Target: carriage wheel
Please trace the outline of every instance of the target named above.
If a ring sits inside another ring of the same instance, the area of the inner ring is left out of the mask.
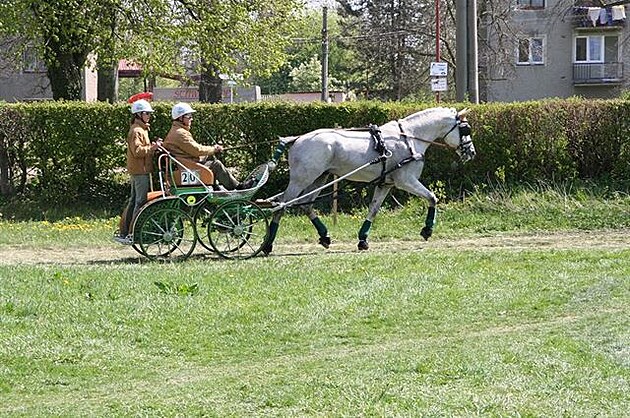
[[[157,208],[144,216],[136,225],[137,230],[134,234],[134,239],[139,247],[142,254],[151,259],[178,258],[184,259],[190,256],[194,250],[197,241],[196,234],[193,222],[189,215],[179,209],[170,207]]]
[[[269,221],[264,211],[254,203],[242,200],[234,200],[223,204],[217,208],[211,217],[208,227],[208,237],[213,248],[221,257],[233,259],[244,259],[253,257],[261,251],[268,237],[269,231]]]
[[[198,233],[198,240],[204,248],[211,252],[215,252],[215,249],[211,245],[209,236],[211,228],[210,220],[212,219],[213,212],[216,208],[216,204],[212,204],[206,200],[196,209],[193,219]]]
[[[152,214],[158,210],[165,207],[169,204],[168,200],[157,200],[147,202],[140,210],[136,218],[132,222],[134,233],[134,241],[132,247],[135,251],[144,256],[149,257],[140,246],[141,235],[140,230],[140,225],[146,220],[148,216]]]

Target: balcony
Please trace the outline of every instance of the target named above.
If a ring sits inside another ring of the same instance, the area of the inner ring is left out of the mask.
[[[592,85],[615,84],[620,84],[623,80],[623,62],[607,62],[605,63],[579,63],[573,64],[573,85]]]
[[[622,6],[613,6],[604,8],[596,7],[573,7],[573,27],[577,29],[617,29],[625,27],[626,19],[625,6],[621,5]]]

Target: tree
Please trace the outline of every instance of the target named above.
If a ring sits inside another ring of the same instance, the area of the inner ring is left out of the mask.
[[[221,74],[235,75],[240,73],[246,78],[252,75],[267,75],[279,68],[286,58],[285,48],[289,41],[297,12],[302,6],[300,0],[261,0],[218,2],[210,2],[206,0],[177,0],[176,13],[178,17],[174,30],[181,41],[181,49],[187,52],[187,60],[201,76],[200,88],[200,101],[219,102],[221,97]]]
[[[307,9],[301,13],[295,26],[294,37],[287,46],[285,52],[288,58],[284,65],[277,71],[266,77],[255,77],[252,81],[261,86],[263,94],[278,94],[290,91],[317,91],[321,89],[321,71],[322,13],[321,9]],[[329,89],[337,89],[344,88],[351,83],[354,77],[354,68],[357,64],[354,59],[354,51],[341,47],[337,41],[340,36],[339,16],[334,12],[328,11],[328,32],[330,41],[328,62],[329,84]],[[311,81],[307,86],[303,81],[297,81],[295,77],[301,78],[305,76],[304,72],[310,73]]]
[[[302,63],[297,67],[293,68],[289,74],[291,78],[289,89],[296,92],[307,92],[320,91],[322,84],[321,80],[322,68],[322,64],[317,56],[313,56],[309,61]],[[329,76],[328,83],[329,90],[336,90],[342,87],[340,82],[336,78]]]
[[[356,79],[354,86],[359,94],[365,97],[398,100],[408,97],[424,97],[430,93],[429,72],[430,62],[435,60],[435,23],[434,0],[377,0],[369,1],[347,0],[337,0],[341,8],[339,13],[343,16],[341,43],[356,53],[356,59],[360,64],[355,69],[356,73],[362,75]],[[454,44],[455,26],[452,0],[446,0],[445,12],[441,14],[441,48],[445,53],[441,59],[454,65]]]
[[[144,0],[142,8],[137,8],[134,2],[126,0],[49,0],[45,1],[29,0],[15,0],[0,4],[0,37],[11,40],[15,47],[10,52],[19,55],[25,46],[36,47],[46,66],[54,99],[80,99],[82,86],[81,70],[86,66],[88,57],[92,53],[112,71],[114,64],[119,58],[132,55],[136,40],[150,34],[151,25],[156,21],[155,16],[164,16],[167,0]],[[164,41],[156,36],[150,36],[158,44]],[[143,11],[140,16],[138,10]]]
[[[101,3],[76,0],[58,0],[42,1],[16,0],[0,5],[0,32],[6,37],[22,38],[25,45],[31,43],[40,47],[40,51],[47,68],[54,99],[76,99],[81,97],[81,71],[91,50],[91,43],[96,31],[96,25],[91,22],[97,22],[101,8]]]
[[[46,64],[54,99],[79,99],[81,94],[81,69],[85,67],[88,54],[96,53],[101,69],[111,71],[120,58],[127,58],[141,65],[146,75],[180,74],[186,63],[202,74],[200,90],[202,99],[218,102],[220,95],[219,74],[239,72],[265,74],[278,68],[284,60],[284,49],[295,12],[301,5],[299,0],[246,0],[224,2],[201,0],[143,0],[141,4],[130,0],[15,0],[0,4],[0,36],[14,38],[25,44],[37,45]]]

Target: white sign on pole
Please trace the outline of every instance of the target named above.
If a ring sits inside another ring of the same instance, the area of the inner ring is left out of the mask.
[[[432,91],[447,91],[447,80],[444,76],[439,78],[433,78],[431,79],[431,83]]]
[[[430,65],[430,76],[434,77],[447,76],[448,70],[448,63],[446,62],[432,62]]]

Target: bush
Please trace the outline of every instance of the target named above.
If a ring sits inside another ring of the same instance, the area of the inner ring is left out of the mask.
[[[630,123],[630,100],[555,100],[504,104],[494,103],[471,106],[469,115],[478,158],[465,166],[454,164],[456,158],[454,152],[436,147],[429,148],[422,180],[426,185],[439,187],[445,197],[457,197],[480,185],[499,182],[507,185],[535,181],[568,181],[581,179],[607,182],[628,189],[630,167],[630,147],[625,139]],[[125,164],[125,141],[130,119],[129,106],[124,104],[69,102],[0,104],[0,192],[5,203],[28,197],[29,204],[93,207],[117,210],[123,208],[126,185],[120,174]],[[299,135],[319,128],[346,128],[385,123],[431,106],[427,103],[386,103],[365,101],[336,104],[313,103],[309,104],[271,103],[241,104],[195,104],[197,112],[192,132],[197,141],[206,144],[221,142],[227,150],[221,158],[226,165],[237,168],[240,178],[271,157],[279,136]],[[170,103],[154,103],[155,112],[151,125],[151,136],[165,137],[170,127]],[[258,196],[271,196],[284,189],[288,181],[288,166],[284,158]],[[369,199],[369,193],[359,186],[350,188],[341,204],[341,209],[348,209]],[[396,193],[397,199],[405,201],[405,193]],[[463,105],[447,104],[462,109]]]

